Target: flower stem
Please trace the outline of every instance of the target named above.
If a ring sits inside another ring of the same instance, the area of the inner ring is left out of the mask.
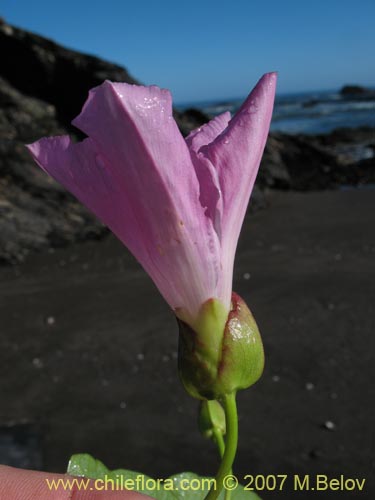
[[[225,444],[223,436],[221,432],[221,431],[216,428],[214,428],[213,431],[213,435],[215,443],[217,446],[220,456],[220,458],[223,458],[224,453],[225,449]]]
[[[225,449],[220,466],[217,473],[214,484],[204,500],[216,500],[220,494],[223,488],[223,480],[227,475],[231,473],[232,466],[236,454],[238,438],[238,420],[235,393],[224,395],[222,402],[224,407],[226,420],[226,432]]]
[[[218,449],[220,457],[223,458],[223,457],[225,450],[225,444],[222,432],[218,428],[214,428],[213,431],[213,437]],[[231,490],[227,489],[226,488],[225,495],[225,500],[230,500],[231,496]],[[232,474],[232,470],[230,470],[228,474]]]
[[[214,440],[216,444],[221,458],[223,458],[224,453],[225,449],[225,444],[223,436],[221,432],[216,427],[213,431]],[[230,500],[231,496],[231,490],[226,488],[225,493],[225,500]],[[232,468],[229,472],[229,474],[232,474]]]

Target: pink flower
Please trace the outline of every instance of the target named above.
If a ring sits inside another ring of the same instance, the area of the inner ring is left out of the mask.
[[[268,134],[273,106],[277,74],[271,73],[263,76],[235,116],[230,120],[230,113],[222,114],[183,138],[172,116],[171,96],[169,91],[153,86],[147,87],[107,82],[91,90],[81,113],[72,123],[89,137],[78,143],[73,143],[68,136],[44,138],[27,147],[40,167],[62,184],[96,215],[125,244],[146,270],[168,303],[184,321],[194,324],[204,303],[210,299],[218,300],[228,313],[230,309],[234,259],[237,242]]]

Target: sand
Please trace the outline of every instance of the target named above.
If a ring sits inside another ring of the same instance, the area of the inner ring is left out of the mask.
[[[1,403],[0,424],[11,437],[11,446],[28,457],[27,465],[54,471],[64,471],[70,454],[78,452],[89,452],[112,468],[123,466],[161,478],[184,470],[213,475],[217,466],[216,449],[199,435],[196,426],[197,403],[185,393],[178,379],[176,367],[177,327],[173,316],[146,274],[114,237],[102,241],[75,245],[55,252],[31,257],[20,267],[0,267],[0,397]],[[235,268],[234,289],[246,299],[258,322],[266,349],[266,368],[262,379],[252,388],[239,394],[240,444],[235,469],[239,477],[249,474],[289,474],[284,492],[262,492],[263,499],[292,498],[292,475],[326,474],[330,477],[366,478],[365,490],[360,495],[341,492],[298,493],[295,498],[374,498],[374,445],[373,441],[374,393],[375,201],[374,190],[352,190],[303,193],[268,193],[269,207],[247,217],[240,241]],[[31,425],[33,435],[21,439],[11,426],[16,424]],[[20,466],[16,451],[11,457],[3,442],[0,459]]]

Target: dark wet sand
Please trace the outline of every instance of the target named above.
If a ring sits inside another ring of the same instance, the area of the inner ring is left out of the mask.
[[[242,235],[236,263],[234,288],[250,305],[261,329],[266,351],[266,368],[262,379],[251,389],[239,395],[240,443],[235,469],[237,474],[290,474],[282,492],[261,493],[266,498],[374,498],[374,393],[375,201],[374,190],[341,192],[270,194],[270,208],[248,216]],[[162,477],[187,469],[207,475],[214,473],[217,465],[216,453],[212,445],[201,438],[196,428],[196,402],[186,395],[176,375],[177,328],[173,316],[144,272],[113,237],[102,242],[79,245],[50,254],[31,257],[21,268],[0,268],[0,309],[1,327],[0,350],[0,425],[27,421],[37,424],[42,436],[40,444],[44,469],[63,472],[70,454],[88,451],[112,468],[121,466]],[[368,479],[363,493],[330,492],[292,493],[293,474],[323,474]],[[333,422],[334,430],[326,429],[327,422]]]

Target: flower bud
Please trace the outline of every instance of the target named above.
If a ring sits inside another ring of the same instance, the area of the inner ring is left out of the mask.
[[[264,365],[264,354],[262,342],[257,325],[249,309],[241,297],[232,292],[231,309],[224,322],[222,321],[223,313],[223,307],[217,299],[211,299],[203,304],[199,318],[193,327],[178,318],[180,332],[178,361],[180,377],[188,393],[194,397],[201,399],[220,399],[223,395],[232,393],[250,386],[260,378]]]

